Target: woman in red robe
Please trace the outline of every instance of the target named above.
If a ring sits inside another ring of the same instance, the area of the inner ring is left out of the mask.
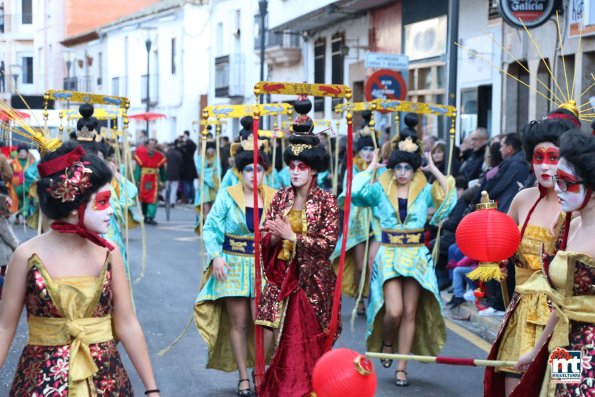
[[[301,97],[294,105],[297,112],[301,114],[294,122],[294,135],[288,139],[290,143],[284,154],[284,161],[289,165],[292,186],[281,190],[275,195],[267,212],[261,245],[264,270],[267,280],[257,313],[257,324],[273,329],[277,343],[273,358],[258,392],[259,397],[301,397],[310,395],[312,371],[316,362],[324,352],[330,324],[336,278],[329,259],[338,239],[339,225],[339,214],[336,199],[333,195],[318,188],[316,182],[316,173],[325,171],[329,156],[312,133],[313,122],[306,114],[311,108],[311,101]],[[338,338],[339,330],[333,338]]]

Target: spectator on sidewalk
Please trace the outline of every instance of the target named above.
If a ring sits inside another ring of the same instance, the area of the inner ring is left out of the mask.
[[[6,267],[14,251],[19,244],[19,242],[13,231],[10,223],[8,220],[9,215],[10,199],[5,195],[0,195],[0,301],[2,297],[2,289],[4,282],[4,276],[6,269]]]
[[[466,177],[469,182],[480,177],[482,170],[482,165],[484,161],[484,157],[489,138],[488,132],[485,128],[479,127],[470,135],[471,144],[473,151],[467,160],[462,163],[458,174]]]
[[[475,290],[475,285],[472,280],[468,279],[466,275],[477,267],[478,262],[466,256],[463,257],[463,258],[457,261],[454,260],[450,261],[447,267],[449,270],[453,270],[453,296],[451,300],[447,305],[452,309],[457,307],[466,301],[464,295],[467,289]],[[455,243],[453,248],[458,249]]]

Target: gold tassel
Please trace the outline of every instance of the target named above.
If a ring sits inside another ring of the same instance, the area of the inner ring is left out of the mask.
[[[478,267],[465,275],[471,280],[478,281],[486,281],[495,280],[500,281],[504,279],[504,275],[500,269],[499,263],[493,262],[480,262]]]

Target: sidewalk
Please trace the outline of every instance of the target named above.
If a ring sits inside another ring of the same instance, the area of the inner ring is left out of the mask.
[[[453,310],[445,308],[446,318],[454,321],[459,325],[465,328],[471,332],[477,335],[489,343],[493,343],[503,320],[503,316],[495,316],[487,317],[479,316],[478,311],[474,303],[467,301]],[[442,290],[441,294],[444,304],[451,300],[452,295]]]

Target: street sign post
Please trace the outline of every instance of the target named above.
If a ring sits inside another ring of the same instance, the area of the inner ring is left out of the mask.
[[[405,100],[407,92],[407,86],[400,72],[387,69],[382,69],[375,72],[367,78],[365,88],[365,97],[367,101],[371,101],[375,99],[384,98],[388,99]]]
[[[368,68],[381,69],[403,70],[407,70],[409,67],[409,59],[407,55],[399,54],[382,53],[368,52],[366,56],[365,66]]]

